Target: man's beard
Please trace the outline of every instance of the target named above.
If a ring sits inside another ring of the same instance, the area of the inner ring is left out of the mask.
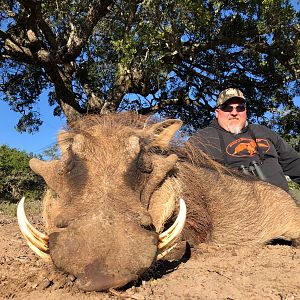
[[[232,133],[233,134],[237,134],[241,133],[241,129],[242,129],[240,124],[230,124],[232,125],[228,125],[228,131]]]

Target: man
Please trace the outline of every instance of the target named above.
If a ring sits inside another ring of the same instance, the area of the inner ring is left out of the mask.
[[[212,158],[230,168],[239,169],[245,173],[253,174],[270,183],[288,191],[288,184],[285,175],[287,175],[294,181],[300,184],[300,155],[276,133],[264,126],[255,124],[248,124],[247,115],[246,99],[242,92],[235,88],[228,88],[220,93],[215,111],[216,118],[211,123],[208,127],[197,131],[190,139],[190,142],[198,147],[206,153]]]

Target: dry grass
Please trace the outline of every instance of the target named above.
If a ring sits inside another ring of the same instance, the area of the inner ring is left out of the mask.
[[[17,203],[14,203],[6,200],[0,199],[0,214],[3,215],[10,217],[16,217],[16,215]],[[41,201],[32,200],[30,199],[26,199],[26,205],[25,203],[26,209],[26,213],[35,215],[36,214],[40,214],[41,210]]]

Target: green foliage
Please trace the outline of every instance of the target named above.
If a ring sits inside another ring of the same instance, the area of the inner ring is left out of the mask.
[[[2,145],[0,148],[0,197],[2,201],[4,200],[12,202],[16,202],[20,200],[24,196],[33,199],[39,199],[43,192],[45,186],[43,180],[38,176],[33,173],[29,167],[29,161],[33,156],[33,154],[28,154],[24,151],[20,151],[14,148],[11,148],[6,145]]]
[[[53,108],[54,115],[64,114],[69,121],[88,113],[101,113],[109,111],[136,110],[143,114],[159,112],[162,116],[179,117],[193,129],[207,125],[213,116],[215,101],[220,91],[228,87],[239,87],[249,99],[251,121],[269,125],[285,135],[300,133],[298,108],[291,99],[300,95],[299,73],[300,57],[299,26],[300,12],[295,10],[289,0],[243,0],[233,1],[217,0],[147,0],[142,2],[117,0],[71,1],[1,0],[0,31],[1,84],[0,90],[11,107],[22,115],[16,128],[21,131],[36,131],[41,123],[37,104],[44,89],[49,92],[49,103]]]
[[[294,149],[300,153],[300,137],[298,136],[295,137],[291,135],[285,135],[284,138]]]
[[[44,151],[43,150],[42,156],[44,160],[49,160],[47,159],[52,160],[59,159],[60,157],[58,146],[57,144],[54,144]]]

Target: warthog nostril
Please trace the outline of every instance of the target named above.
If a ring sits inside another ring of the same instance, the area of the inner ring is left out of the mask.
[[[64,217],[60,216],[58,216],[55,221],[55,226],[59,228],[64,228],[68,227],[68,223],[69,223]]]

